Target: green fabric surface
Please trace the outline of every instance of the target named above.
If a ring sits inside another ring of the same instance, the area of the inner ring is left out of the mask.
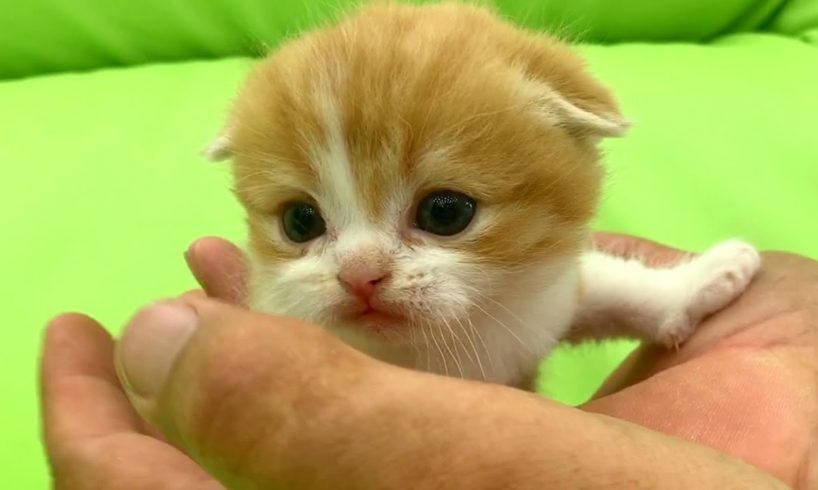
[[[584,41],[608,43],[632,41],[700,41],[710,39],[720,35],[759,29],[787,0],[693,0],[671,1],[619,0],[562,0],[537,2],[537,8],[527,12],[524,8],[512,8],[525,21],[536,27],[547,26],[553,30]],[[512,6],[518,2],[509,2]]]
[[[0,426],[0,461],[4,488],[37,489],[47,487],[47,475],[38,437],[35,371],[42,326],[50,316],[69,309],[94,315],[115,333],[133,310],[147,302],[192,287],[181,256],[190,239],[209,233],[242,241],[242,214],[230,193],[227,167],[203,162],[196,152],[217,131],[231,95],[251,63],[248,59],[229,59],[104,70],[92,73],[55,75],[0,83],[0,160],[4,163],[0,189],[0,227],[4,232],[2,259],[4,313],[11,318],[0,334],[1,382],[4,400]],[[818,110],[818,49],[792,39],[757,34],[726,37],[711,46],[634,44],[583,48],[593,71],[614,88],[627,115],[637,123],[628,137],[606,143],[609,178],[597,227],[634,233],[698,251],[725,237],[743,236],[763,248],[786,249],[818,258],[814,221],[818,203],[818,152],[813,121]],[[570,404],[584,400],[633,345],[620,343],[606,349],[592,345],[560,350],[542,367],[546,375],[542,391]]]
[[[312,25],[331,11],[327,6],[300,0],[203,0],[191,1],[143,0],[124,2],[104,0],[34,0],[30,1],[0,0],[0,6],[5,13],[0,19],[0,78],[10,78],[53,71],[80,70],[110,66],[142,64],[147,62],[253,55],[263,51],[265,43],[276,43],[289,33]],[[338,4],[350,3],[342,0]]]
[[[800,37],[803,40],[813,44],[818,45],[818,0],[789,0],[772,22],[771,28],[779,32]]]
[[[302,0],[140,0],[129,2],[102,0],[0,0],[0,78],[12,78],[56,71],[81,70],[111,66],[143,64],[149,62],[255,55],[276,44],[285,36],[314,25],[337,9],[355,4],[358,0],[335,0],[331,2],[314,2]],[[547,27],[574,39],[609,42],[632,41],[697,41],[728,33],[757,29],[773,18],[787,0],[548,0],[495,0],[501,12],[523,24],[539,28]],[[793,0],[801,5],[785,11],[816,11],[818,0]],[[792,24],[789,15],[781,25]],[[813,15],[811,26],[818,28]]]

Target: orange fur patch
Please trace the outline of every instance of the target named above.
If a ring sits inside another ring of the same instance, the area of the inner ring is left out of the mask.
[[[321,98],[329,96],[336,106],[351,172],[373,222],[384,219],[384,203],[400,191],[414,196],[414,204],[432,189],[453,189],[472,196],[489,223],[482,233],[444,241],[440,244],[472,254],[477,262],[516,265],[577,253],[585,245],[586,227],[596,208],[601,178],[595,141],[546,120],[535,92],[538,87],[557,92],[575,106],[594,114],[619,114],[610,93],[584,72],[581,61],[563,44],[547,36],[523,31],[481,8],[452,4],[419,7],[389,4],[368,7],[330,27],[317,30],[281,46],[258,66],[240,93],[228,123],[234,155],[235,192],[248,211],[252,250],[265,260],[276,261],[298,256],[291,246],[271,240],[263,227],[288,199],[313,199],[321,185],[312,152],[329,138]]]

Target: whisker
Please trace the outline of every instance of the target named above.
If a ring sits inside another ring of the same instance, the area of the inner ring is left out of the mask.
[[[413,328],[409,328],[409,343],[411,344],[415,358],[419,357],[419,348],[417,345],[416,338],[417,334],[415,330],[417,329]]]
[[[446,357],[443,352],[437,340],[431,327],[431,323],[429,323],[430,330],[429,331],[433,342],[436,348],[440,358],[443,362],[443,365],[446,376],[449,376],[448,365],[446,361]]]
[[[490,301],[502,309],[515,321],[523,328],[527,330],[533,330],[529,324],[528,324],[513,312],[513,311],[503,304],[490,296],[482,293],[474,289],[474,292],[480,299],[484,299]],[[545,329],[540,329],[542,334],[546,335],[553,341],[559,341],[559,339],[551,334]]]
[[[471,303],[487,316],[492,319],[505,329],[520,345],[523,349],[532,354],[533,353],[529,348],[519,337],[516,333],[504,323],[492,315],[478,304],[477,302]]]
[[[483,381],[486,381],[486,374],[481,361],[480,356],[477,350],[476,346],[472,337],[466,329],[459,317],[452,312],[452,316],[457,322],[461,329],[465,335],[471,347],[475,357],[476,364],[478,365]],[[464,345],[464,349],[468,356],[468,351],[466,350]],[[469,355],[470,360],[472,355]]]
[[[429,342],[429,338],[426,332],[425,323],[420,323],[420,330],[423,336],[425,345],[426,357],[426,371],[429,372],[431,371],[431,347]]]
[[[470,330],[474,332],[482,346],[490,365],[491,370],[494,371],[494,362],[490,352],[479,330],[473,323],[470,316],[466,316],[469,324]]]
[[[454,353],[448,346],[448,342],[446,341],[444,335],[444,342],[447,348],[452,355],[454,361],[458,369],[461,378],[464,378],[464,373],[459,355],[456,344],[454,346]],[[443,322],[449,331],[453,338],[453,345],[456,338],[459,342],[459,340],[445,318],[442,314],[438,314],[439,317]],[[442,326],[441,331],[442,333]]]
[[[518,316],[511,310],[500,302],[491,297],[487,295],[480,295],[481,299],[485,299],[490,301],[501,308],[505,311],[515,320],[522,326],[525,328],[529,328],[529,326]]]
[[[467,348],[465,344],[460,337],[454,330],[450,325],[452,325],[444,318],[446,317],[441,317],[445,323],[453,338],[462,349],[472,364],[476,362],[472,355]],[[460,320],[456,316],[452,315],[452,319],[457,321],[459,324]]]

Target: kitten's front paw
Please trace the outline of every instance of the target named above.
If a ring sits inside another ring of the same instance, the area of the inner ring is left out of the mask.
[[[759,253],[751,244],[738,240],[731,240],[719,244],[689,262],[677,265],[674,272],[678,272],[682,281],[682,286],[688,290],[686,294],[681,295],[683,302],[675,312],[670,312],[658,329],[656,341],[670,347],[676,347],[690,336],[703,318],[724,308],[743,293],[760,268],[761,262]]]
[[[678,349],[679,345],[689,338],[695,330],[697,323],[692,321],[681,309],[667,316],[657,329],[654,341],[668,348],[673,348]]]
[[[704,317],[725,307],[742,293],[759,270],[761,263],[760,255],[752,245],[738,240],[732,240],[717,245],[692,261],[691,265],[696,267],[690,270],[696,289],[696,293],[691,299],[688,309],[688,314],[693,320],[698,322]]]

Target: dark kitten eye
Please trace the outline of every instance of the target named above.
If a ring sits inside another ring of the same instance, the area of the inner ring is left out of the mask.
[[[418,206],[416,217],[416,226],[421,229],[434,234],[444,236],[454,235],[464,230],[472,220],[476,209],[476,204],[473,199],[461,193],[453,191],[442,190],[431,193],[421,200]]]
[[[294,242],[299,243],[303,243],[311,240],[323,234],[326,230],[326,225],[318,210],[313,205],[302,202],[292,202],[285,205],[282,215],[282,223],[283,229],[287,237]]]

